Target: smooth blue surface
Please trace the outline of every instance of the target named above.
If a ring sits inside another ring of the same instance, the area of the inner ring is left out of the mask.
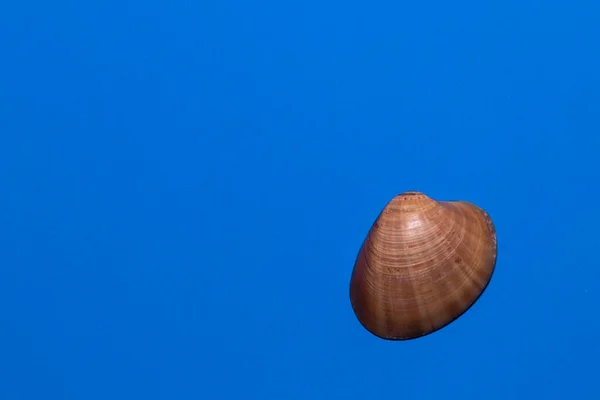
[[[598,259],[600,114],[600,4],[591,1],[417,2],[330,2],[242,1],[159,2],[114,1],[2,2],[0,17],[0,399],[261,399],[598,399],[600,272]],[[348,300],[348,285],[354,258],[369,227],[386,202],[404,190],[420,190],[439,200],[466,199],[486,208],[496,223],[500,249],[496,273],[486,293],[467,314],[441,331],[413,342],[388,342],[373,337],[358,324]]]

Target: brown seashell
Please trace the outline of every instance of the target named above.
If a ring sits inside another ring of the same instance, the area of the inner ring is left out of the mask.
[[[492,276],[496,262],[497,248],[495,227],[487,213],[472,203],[461,201],[436,201],[419,192],[406,192],[395,197],[388,203],[375,221],[361,247],[355,263],[350,282],[350,300],[356,316],[362,325],[373,334],[383,339],[402,340],[417,338],[437,331],[458,318],[471,307],[485,290]]]

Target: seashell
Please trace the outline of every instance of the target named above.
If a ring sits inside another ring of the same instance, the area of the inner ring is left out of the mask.
[[[471,307],[483,293],[492,277],[496,262],[497,251],[496,232],[492,221],[485,211],[474,204],[464,201],[436,201],[419,192],[409,191],[394,197],[385,207],[372,226],[360,249],[352,272],[350,284],[350,298],[354,314],[366,330],[383,339],[396,340],[412,339],[435,332],[457,319]]]

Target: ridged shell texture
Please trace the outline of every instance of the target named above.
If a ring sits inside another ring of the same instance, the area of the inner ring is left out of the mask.
[[[360,323],[373,334],[384,339],[402,340],[420,337],[440,329],[456,319],[475,303],[487,286],[495,269],[497,249],[495,228],[488,214],[482,209],[469,202],[461,201],[444,202],[434,200],[419,192],[406,192],[395,197],[388,203],[375,221],[361,247],[352,273],[350,285],[350,298],[353,309]]]

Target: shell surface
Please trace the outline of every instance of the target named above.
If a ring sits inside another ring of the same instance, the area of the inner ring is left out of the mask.
[[[436,201],[419,192],[405,192],[393,198],[377,217],[361,247],[352,272],[350,284],[350,299],[356,317],[369,332],[383,339],[402,340],[417,338],[437,331],[458,318],[474,304],[487,287],[495,268],[497,252],[496,233],[492,220],[484,210],[471,203],[463,201]]]

